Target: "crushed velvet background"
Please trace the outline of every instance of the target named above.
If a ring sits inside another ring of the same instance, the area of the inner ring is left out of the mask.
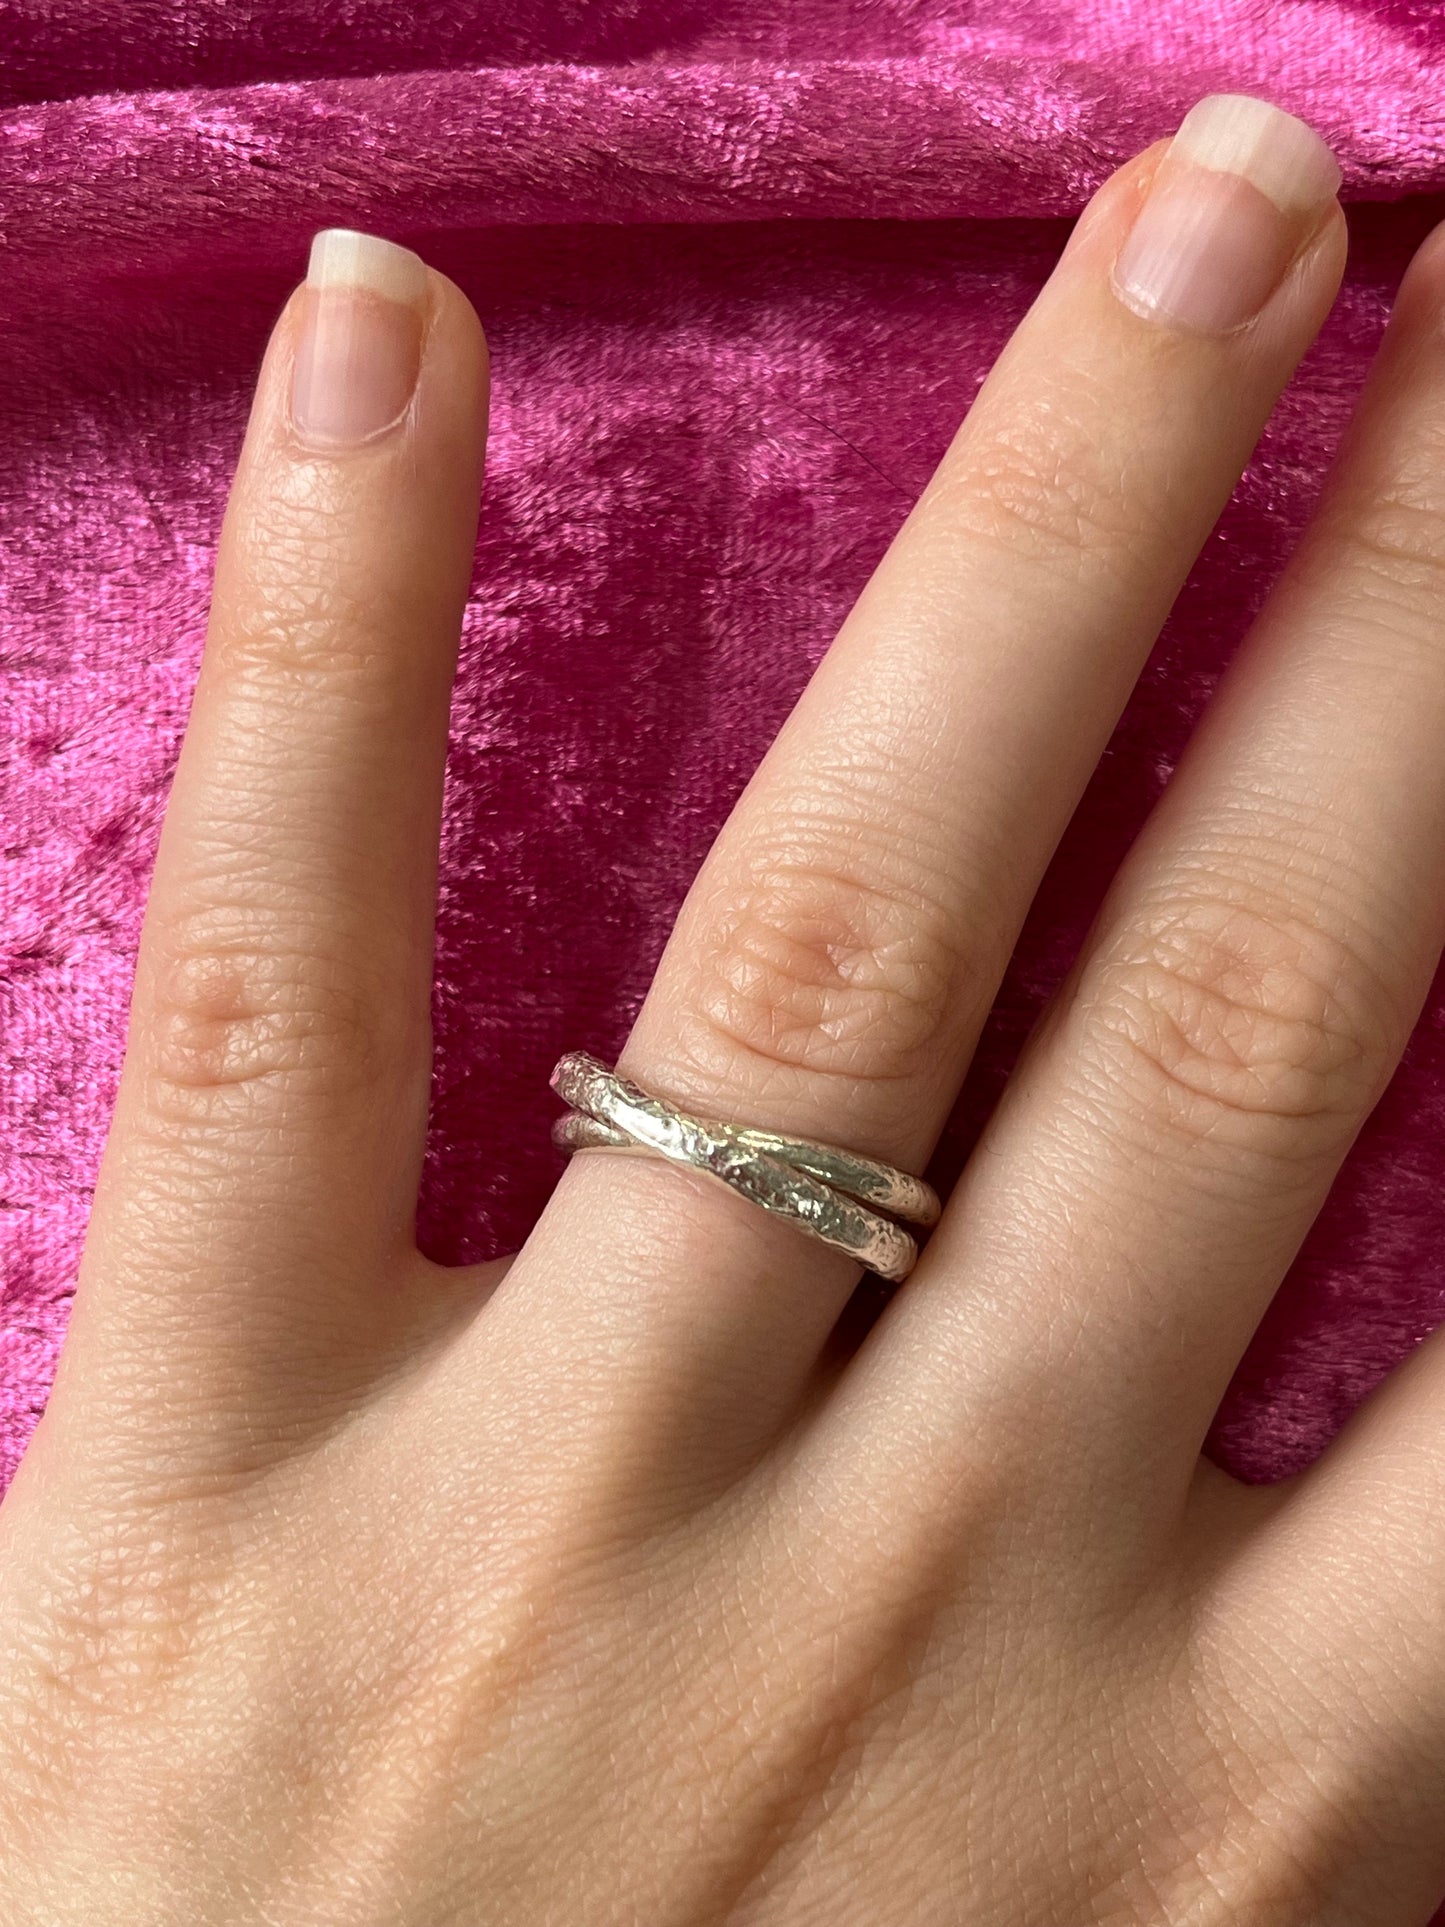
[[[0,1319],[0,1485],[18,1457],[50,1382],[122,1047],[127,990],[148,870],[201,643],[214,541],[264,336],[319,224],[370,226],[415,246],[467,288],[489,327],[496,367],[490,477],[454,712],[439,935],[435,1107],[421,1228],[434,1254],[470,1259],[516,1246],[555,1178],[546,1074],[563,1045],[618,1046],[682,894],[711,836],[1061,246],[1069,218],[1111,166],[1168,130],[1202,91],[1256,89],[1312,119],[1343,159],[1354,244],[1347,288],[1208,546],[1054,865],[940,1163],[951,1170],[1308,510],[1411,248],[1445,208],[1445,12],[1427,0],[1071,0],[627,0],[446,0],[0,0],[0,643],[6,663],[3,740],[3,1315]],[[1297,1468],[1445,1310],[1445,995],[1439,995],[1238,1377],[1214,1440],[1222,1461],[1253,1478]]]

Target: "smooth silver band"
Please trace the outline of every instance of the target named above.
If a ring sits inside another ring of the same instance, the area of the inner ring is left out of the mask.
[[[553,1139],[561,1148],[646,1152],[698,1169],[885,1278],[898,1282],[908,1274],[917,1258],[917,1241],[882,1210],[924,1226],[937,1222],[941,1207],[936,1192],[922,1180],[885,1164],[835,1147],[760,1129],[689,1116],[631,1083],[586,1053],[572,1052],[560,1058],[550,1080],[553,1089],[574,1109],[553,1126]]]

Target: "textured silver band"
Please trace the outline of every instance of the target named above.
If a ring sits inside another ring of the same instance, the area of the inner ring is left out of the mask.
[[[702,1171],[818,1240],[844,1252],[876,1274],[896,1282],[907,1276],[917,1259],[917,1240],[882,1211],[926,1227],[936,1222],[941,1208],[936,1192],[922,1180],[883,1163],[831,1146],[770,1131],[690,1116],[646,1092],[586,1053],[571,1051],[558,1060],[550,1085],[573,1109],[553,1126],[553,1140],[565,1150],[595,1149],[651,1153]]]

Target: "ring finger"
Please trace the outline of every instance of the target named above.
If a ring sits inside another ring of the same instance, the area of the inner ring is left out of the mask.
[[[1147,1454],[1165,1511],[1179,1498],[1238,1359],[1404,1048],[1445,942],[1445,683],[1439,638],[1445,550],[1445,384],[1440,351],[1445,232],[1436,231],[1407,273],[1378,359],[1314,521],[1103,908],[1098,925],[984,1135],[932,1264],[848,1396],[879,1414],[906,1397],[947,1453],[964,1413],[976,1424],[979,1373],[1047,1382],[1055,1458],[1033,1440],[1034,1454],[1118,1490]],[[1025,1277],[1027,1290],[980,1293],[981,1278]],[[860,1450],[886,1450],[876,1431]]]
[[[1105,185],[738,807],[689,895],[621,1065],[637,1082],[694,1111],[818,1138],[916,1169],[925,1162],[947,1113],[1035,887],[1196,552],[1234,484],[1276,397],[1332,301],[1344,251],[1334,161],[1308,128],[1262,104],[1225,96],[1197,107],[1170,147],[1152,150]],[[788,1408],[858,1275],[856,1266],[690,1174],[634,1159],[577,1158],[487,1316],[489,1357],[515,1333],[520,1357],[607,1355],[612,1401],[619,1367],[686,1390],[694,1422],[715,1442],[722,1423],[764,1434]],[[576,1250],[606,1253],[579,1271]]]

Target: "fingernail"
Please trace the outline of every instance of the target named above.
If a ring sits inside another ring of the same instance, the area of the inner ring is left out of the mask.
[[[378,237],[346,229],[329,229],[315,235],[310,254],[293,369],[291,410],[294,427],[303,439],[320,447],[345,448],[367,441],[397,421],[409,403],[418,376],[427,272],[418,255]]]
[[[1207,334],[1225,334],[1243,325],[1262,308],[1340,185],[1341,171],[1325,142],[1305,123],[1261,100],[1239,95],[1215,95],[1202,100],[1188,113],[1161,161],[1147,197],[1116,260],[1113,285],[1122,299],[1139,314]]]

